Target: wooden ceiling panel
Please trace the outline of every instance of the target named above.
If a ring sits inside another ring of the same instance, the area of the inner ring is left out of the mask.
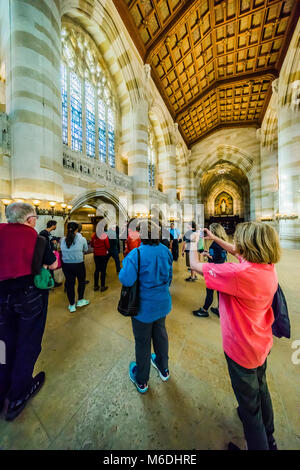
[[[223,126],[238,125],[260,125],[270,97],[271,82],[277,77],[299,15],[299,2],[295,0],[113,0],[142,56],[143,60],[151,65],[152,76],[183,136],[188,146],[196,142],[213,130]]]

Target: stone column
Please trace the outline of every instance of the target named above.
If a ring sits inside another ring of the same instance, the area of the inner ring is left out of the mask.
[[[147,212],[149,209],[149,189],[148,166],[148,104],[146,91],[150,77],[149,69],[150,65],[146,64],[144,70],[144,94],[135,105],[132,115],[132,120],[131,149],[128,153],[128,175],[132,177],[133,181],[133,200],[134,208],[133,212]]]
[[[280,214],[290,216],[294,214],[299,217],[292,220],[280,220],[280,237],[282,246],[289,248],[300,248],[300,141],[300,80],[295,80],[300,73],[300,53],[299,48],[300,26],[300,20],[299,20],[287,54],[282,67],[279,79],[278,99],[279,103],[278,118],[278,161],[279,183],[279,210]]]
[[[268,110],[264,119],[262,128],[257,131],[261,131],[257,134],[260,141],[261,169],[261,211],[262,217],[273,217],[278,208],[276,207],[276,203],[278,188],[278,149],[277,126],[277,95],[275,91],[275,83],[273,89],[273,93]]]
[[[52,0],[33,2],[22,0],[9,1],[9,25],[10,31],[9,48],[7,44],[7,110],[11,124],[12,166],[12,198],[18,198],[63,201],[62,150],[60,71],[61,41],[60,37],[61,27],[60,0]]]
[[[164,193],[166,193],[168,197],[168,203],[170,206],[176,204],[176,151],[177,139],[178,125],[179,124],[175,123],[173,128],[170,133],[171,135],[171,142],[166,147],[166,153],[164,161]]]

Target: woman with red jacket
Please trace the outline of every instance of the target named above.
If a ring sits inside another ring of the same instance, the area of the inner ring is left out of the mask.
[[[105,284],[106,270],[108,259],[108,253],[110,246],[109,239],[107,233],[107,226],[105,226],[104,231],[99,238],[96,233],[93,234],[91,240],[91,246],[93,247],[94,251],[95,270],[94,277],[94,291],[99,291],[99,273],[101,273],[101,293],[109,288]]]

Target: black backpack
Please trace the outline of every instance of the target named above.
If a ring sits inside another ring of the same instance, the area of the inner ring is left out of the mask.
[[[290,322],[288,313],[288,309],[286,300],[282,290],[278,283],[278,287],[273,299],[272,307],[274,315],[274,322],[272,328],[273,335],[279,338],[283,337],[290,338]]]
[[[138,268],[137,279],[133,285],[129,287],[123,286],[122,285],[121,294],[118,306],[118,311],[123,315],[129,317],[138,315],[139,303],[139,284],[140,262],[140,252],[137,248],[138,258]]]

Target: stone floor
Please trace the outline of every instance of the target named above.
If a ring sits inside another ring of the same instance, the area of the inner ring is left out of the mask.
[[[72,315],[68,313],[66,297],[61,287],[51,292],[47,324],[43,342],[43,349],[35,370],[45,370],[47,375],[45,386],[16,420],[10,424],[0,420],[0,449],[224,449],[229,440],[243,446],[242,428],[236,413],[236,403],[231,387],[222,350],[219,321],[214,315],[204,319],[195,318],[190,311],[202,304],[205,293],[204,282],[201,278],[195,283],[185,283],[186,269],[182,260],[174,264],[174,278],[172,286],[173,310],[167,320],[170,348],[170,381],[163,384],[152,367],[148,394],[140,395],[128,378],[128,364],[134,357],[134,346],[130,321],[119,314],[116,310],[120,289],[112,259],[109,264],[107,283],[110,289],[103,293],[92,291],[92,255],[88,255],[86,261],[90,282],[86,290],[86,298],[90,299],[91,304]],[[300,365],[292,364],[292,342],[300,338],[300,251],[285,250],[278,268],[279,277],[288,301],[292,326],[292,340],[275,339],[272,353],[269,360],[268,378],[275,414],[275,435],[280,449],[300,449]]]

